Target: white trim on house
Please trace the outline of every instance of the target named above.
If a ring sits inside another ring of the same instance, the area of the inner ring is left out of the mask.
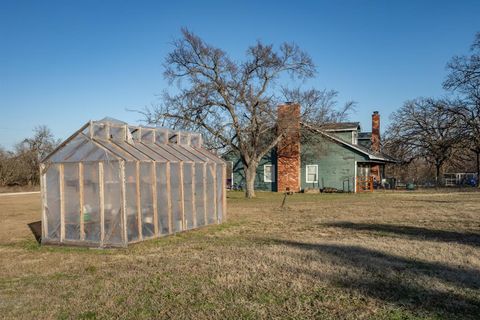
[[[306,169],[305,173],[306,183],[318,183],[318,165],[314,164],[315,165],[306,165]],[[308,168],[310,167],[315,167],[315,172],[316,180],[314,181],[309,180],[309,175]]]
[[[263,174],[264,182],[271,183],[275,182],[275,165],[271,164],[266,164],[262,167],[264,167]],[[266,173],[266,169],[267,167],[271,167],[270,172],[271,172],[270,176],[268,176],[264,173]]]

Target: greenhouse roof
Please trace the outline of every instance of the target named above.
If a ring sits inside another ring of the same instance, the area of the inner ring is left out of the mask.
[[[156,127],[134,126],[112,118],[107,117],[98,121],[90,121],[62,143],[55,150],[42,160],[43,163],[102,161],[144,161],[167,162],[202,162],[225,163],[222,159],[202,147],[202,136],[198,133],[174,130]]]

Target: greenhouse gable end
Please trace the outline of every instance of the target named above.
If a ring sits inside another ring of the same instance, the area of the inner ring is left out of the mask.
[[[41,162],[42,206],[42,244],[66,244],[103,247],[118,246],[124,247],[131,243],[200,227],[205,225],[221,223],[226,217],[226,193],[225,189],[226,167],[224,161],[202,147],[202,138],[200,134],[166,129],[130,125],[111,118],[88,122]]]

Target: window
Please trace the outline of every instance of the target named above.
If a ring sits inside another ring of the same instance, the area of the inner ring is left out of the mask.
[[[264,182],[274,182],[274,165],[264,165]]]
[[[306,182],[309,183],[318,183],[318,165],[307,165],[306,168]]]

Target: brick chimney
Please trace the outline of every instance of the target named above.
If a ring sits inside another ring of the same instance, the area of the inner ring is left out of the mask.
[[[288,189],[289,191],[296,192],[300,191],[300,105],[296,103],[290,103],[288,102],[278,106],[277,112],[278,130],[286,135],[284,137],[277,146],[277,192],[284,192]]]
[[[380,116],[378,111],[374,111],[372,115],[372,124],[371,145],[371,150],[374,152],[380,152]]]
[[[379,111],[374,111],[372,115],[372,124],[371,147],[371,151],[375,153],[380,152],[380,116],[378,112]],[[374,176],[375,180],[379,183],[381,182],[380,167],[378,164],[374,164],[376,165],[371,165],[370,175]]]

